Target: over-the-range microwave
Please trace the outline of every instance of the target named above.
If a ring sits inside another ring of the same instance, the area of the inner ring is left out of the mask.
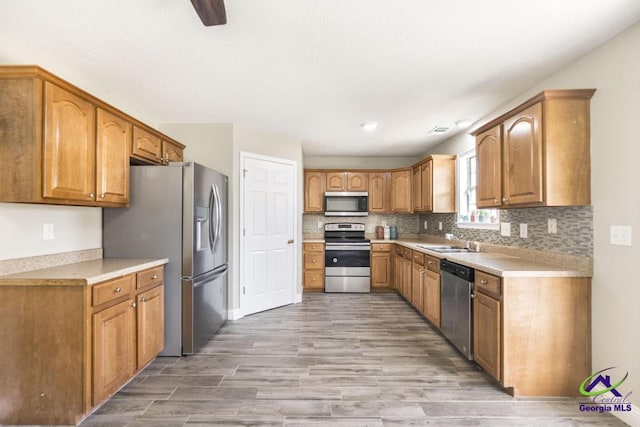
[[[326,192],[324,198],[324,208],[325,216],[368,216],[368,192]]]

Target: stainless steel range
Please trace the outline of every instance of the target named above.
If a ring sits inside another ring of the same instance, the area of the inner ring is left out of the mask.
[[[365,226],[361,223],[330,223],[325,225],[325,292],[339,292],[370,293],[370,251],[371,247],[370,240],[365,237]]]

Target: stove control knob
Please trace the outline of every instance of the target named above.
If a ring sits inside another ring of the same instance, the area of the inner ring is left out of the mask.
[[[333,263],[337,263],[338,262],[337,258],[334,258],[332,259]]]

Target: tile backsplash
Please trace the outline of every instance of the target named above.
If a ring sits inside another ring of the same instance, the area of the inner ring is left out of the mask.
[[[421,214],[419,220],[420,234],[444,237],[444,233],[451,233],[461,240],[469,240],[499,245],[512,246],[535,250],[556,252],[580,256],[593,257],[593,210],[591,206],[581,207],[546,207],[500,210],[500,223],[511,223],[511,236],[507,237],[501,236],[499,230],[491,230],[458,228],[456,224],[456,214]],[[551,217],[557,220],[557,233],[553,234],[548,233],[548,221]],[[528,238],[520,238],[519,225],[527,224]],[[439,230],[439,222],[443,223],[442,230]],[[429,224],[424,230],[424,220]]]
[[[322,234],[324,224],[332,222],[350,222],[365,223],[366,233],[375,233],[375,227],[385,221],[390,226],[397,225],[399,234],[418,234],[444,237],[445,233],[452,233],[461,240],[469,240],[484,243],[542,251],[546,251],[578,256],[593,257],[593,210],[591,206],[581,207],[546,207],[500,210],[500,222],[511,224],[511,237],[501,237],[499,230],[493,230],[458,228],[456,222],[456,214],[419,214],[407,215],[391,214],[387,215],[371,214],[366,217],[326,217],[320,214],[303,214],[303,234]],[[557,220],[557,233],[553,234],[548,233],[548,221],[551,217]],[[527,238],[520,238],[519,225],[527,223]],[[428,222],[428,228],[424,230],[424,221]],[[317,227],[318,221],[322,222],[322,227]],[[439,230],[439,221],[444,226]]]
[[[388,226],[397,226],[399,234],[418,234],[420,230],[418,214],[408,215],[397,215],[391,214],[387,215],[379,214],[371,214],[365,217],[326,217],[320,214],[303,214],[303,234],[322,234],[324,231],[324,224],[329,223],[342,222],[365,223],[365,233],[375,233],[375,227],[382,224],[385,220]],[[323,225],[318,227],[318,221],[321,221]]]

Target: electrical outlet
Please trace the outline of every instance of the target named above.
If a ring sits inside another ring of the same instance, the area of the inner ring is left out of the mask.
[[[610,228],[610,245],[627,246],[632,246],[632,226],[611,225]]]
[[[424,222],[424,230],[427,230],[428,228],[428,222],[426,219]]]
[[[551,234],[556,234],[557,232],[557,221],[555,218],[552,218],[548,219],[548,233]]]
[[[526,223],[521,223],[519,226],[520,233],[520,237],[523,238],[528,238],[528,227]]]
[[[439,230],[442,230],[443,229],[443,225],[442,222],[439,222]]]
[[[44,223],[43,226],[43,240],[50,240],[54,239],[54,225],[51,223]]]
[[[500,226],[500,232],[501,236],[503,236],[507,237],[511,235],[510,232],[510,223],[501,223]]]
[[[323,224],[323,221],[319,220],[317,222],[317,228],[322,228]]]

